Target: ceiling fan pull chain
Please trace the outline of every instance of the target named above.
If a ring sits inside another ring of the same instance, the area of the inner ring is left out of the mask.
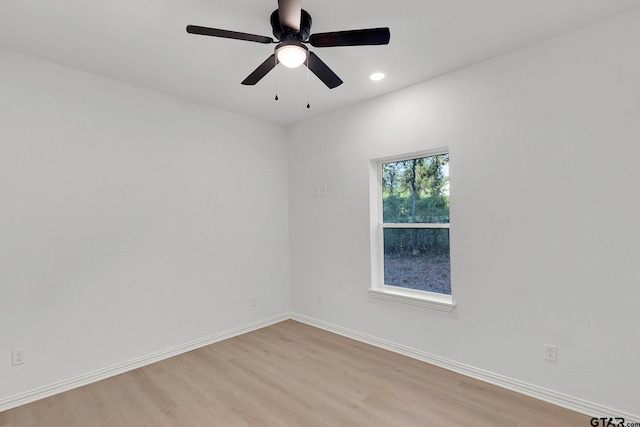
[[[275,63],[275,93],[276,93],[275,97],[275,101],[277,101],[279,100],[278,93],[278,69],[277,64],[278,66],[278,62],[277,55],[274,59]]]
[[[306,77],[307,83],[306,81],[307,91],[307,98],[308,102],[307,105],[307,109],[310,109],[310,97],[309,78],[309,57],[307,54],[306,63]]]

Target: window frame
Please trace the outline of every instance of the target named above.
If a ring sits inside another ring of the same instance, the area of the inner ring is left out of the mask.
[[[445,154],[451,154],[447,146],[435,149],[408,153],[401,155],[374,159],[370,161],[370,183],[371,261],[371,286],[369,290],[369,295],[375,298],[403,303],[442,311],[451,312],[456,306],[453,300],[453,291],[449,295],[388,285],[384,284],[384,230],[388,228],[429,229],[451,229],[451,223],[383,223],[383,164]]]

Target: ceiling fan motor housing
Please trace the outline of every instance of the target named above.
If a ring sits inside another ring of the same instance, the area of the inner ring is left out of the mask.
[[[280,22],[279,11],[277,8],[272,14],[270,20],[274,35],[280,42],[294,42],[301,43],[309,38],[312,21],[310,14],[306,10],[301,10],[301,16],[300,31],[282,26]]]

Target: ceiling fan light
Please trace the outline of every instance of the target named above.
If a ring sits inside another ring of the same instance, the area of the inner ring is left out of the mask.
[[[308,50],[303,46],[295,44],[288,44],[278,48],[276,53],[278,61],[286,67],[291,68],[296,68],[304,64],[307,58]]]

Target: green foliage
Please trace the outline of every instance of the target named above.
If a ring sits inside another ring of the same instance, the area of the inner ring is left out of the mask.
[[[449,154],[433,156],[383,164],[383,218],[385,223],[449,223],[449,195],[445,190],[448,186],[449,178],[448,174]]]
[[[384,164],[382,177],[383,191],[383,219],[385,223],[449,223],[449,200],[448,187],[449,177],[448,172],[449,154],[439,155]],[[385,254],[392,255],[400,255],[425,253],[444,254],[449,252],[448,229],[386,229],[385,234]]]

